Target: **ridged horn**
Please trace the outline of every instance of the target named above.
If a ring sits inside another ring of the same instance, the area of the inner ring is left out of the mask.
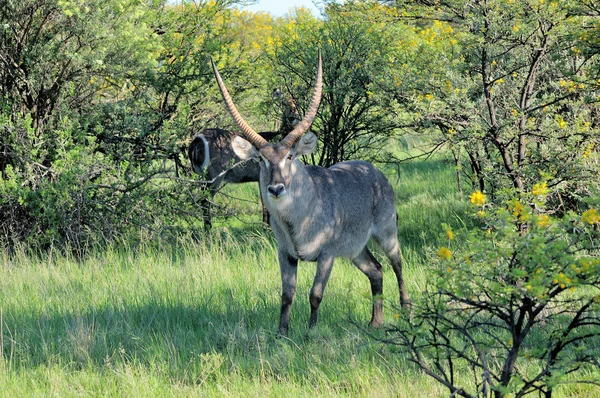
[[[318,64],[315,85],[310,105],[303,119],[287,136],[282,139],[281,144],[289,148],[293,146],[295,142],[307,132],[313,122],[318,110],[322,94],[322,65],[321,54],[319,50],[318,59]]]
[[[260,149],[266,146],[268,142],[252,129],[245,121],[236,108],[228,91],[218,71],[213,59],[211,58],[211,63],[221,94],[228,110],[235,121],[241,130],[243,135],[256,147]]]

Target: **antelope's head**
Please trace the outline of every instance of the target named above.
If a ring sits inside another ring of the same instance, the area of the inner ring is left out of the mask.
[[[285,196],[293,183],[293,178],[300,164],[294,161],[300,156],[311,153],[316,147],[317,137],[312,133],[306,134],[316,116],[322,93],[322,67],[321,56],[319,53],[315,86],[311,102],[303,120],[287,135],[279,143],[270,143],[263,138],[248,125],[237,110],[212,59],[211,62],[218,85],[228,110],[239,127],[245,138],[235,137],[232,143],[233,150],[240,159],[262,159],[261,174],[269,197],[277,199]]]

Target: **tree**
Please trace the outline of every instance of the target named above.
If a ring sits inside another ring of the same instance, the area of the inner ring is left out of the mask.
[[[407,130],[432,134],[432,148],[426,155],[447,146],[451,149],[458,169],[466,172],[476,190],[469,199],[482,208],[476,213],[480,224],[457,245],[460,234],[447,229],[448,246],[440,248],[434,278],[422,298],[415,300],[413,317],[399,320],[392,343],[405,348],[412,361],[456,395],[474,397],[539,394],[550,398],[558,385],[569,383],[598,383],[597,347],[600,342],[598,268],[599,264],[597,192],[598,156],[595,152],[600,136],[598,113],[598,52],[590,32],[597,29],[593,5],[587,1],[567,1],[563,2],[496,0],[436,2],[438,1],[394,1],[398,24],[412,23],[412,34],[397,45],[398,58],[404,61],[386,88],[404,110]]]
[[[0,77],[2,81],[0,105],[0,244],[8,246],[25,242],[36,248],[71,247],[80,255],[92,243],[109,240],[140,229],[165,237],[164,232],[194,229],[197,219],[194,207],[199,195],[178,177],[184,168],[181,156],[185,141],[192,132],[192,115],[197,106],[217,102],[206,101],[207,83],[212,77],[207,62],[209,53],[221,48],[228,52],[220,33],[227,30],[230,2],[186,2],[181,6],[135,0],[81,1],[57,0],[2,0],[0,15]]]
[[[463,168],[476,187],[502,199],[506,188],[513,188],[520,192],[527,192],[542,178],[552,188],[555,204],[551,210],[564,212],[575,207],[582,198],[598,187],[597,165],[589,158],[600,137],[599,120],[598,52],[594,50],[589,30],[595,25],[589,1],[566,1],[560,2],[499,0],[468,2],[462,1],[442,2],[416,1],[395,3],[400,21],[414,21],[415,29],[424,36],[440,36],[440,30],[450,32],[441,38],[449,47],[438,52],[439,60],[432,63],[408,64],[410,68],[422,68],[424,72],[405,80],[399,85],[389,85],[388,90],[412,116],[412,127],[417,130],[428,129],[437,133],[435,149],[447,145],[453,148],[458,168],[465,154],[468,166]],[[420,47],[406,46],[404,57],[428,61],[429,47],[426,40]],[[416,91],[424,96],[417,101],[410,101]],[[425,56],[420,53],[425,45]]]
[[[386,9],[374,3],[365,6],[359,2],[348,2],[343,5],[329,4],[325,11],[325,21],[318,20],[300,11],[283,22],[276,34],[274,45],[268,50],[269,58],[275,64],[275,75],[283,91],[295,99],[302,110],[307,106],[315,69],[318,48],[323,54],[324,92],[318,117],[312,128],[317,134],[322,144],[320,152],[313,160],[317,164],[327,166],[343,160],[358,158],[389,161],[391,155],[385,148],[389,138],[397,127],[397,120],[386,110],[391,103],[388,97],[380,92],[379,87],[390,64],[390,45],[398,32],[383,21],[376,20],[386,14]]]
[[[143,7],[138,0],[116,0],[85,2],[61,0],[3,0],[0,15],[0,49],[2,109],[10,111],[13,120],[19,117],[29,117],[34,128],[39,132],[60,104],[77,110],[88,104],[102,83],[95,79],[98,75],[106,74],[115,75],[122,74],[140,64],[152,62],[152,44],[147,38],[150,33],[147,26],[138,24]],[[66,94],[69,100],[61,103]]]

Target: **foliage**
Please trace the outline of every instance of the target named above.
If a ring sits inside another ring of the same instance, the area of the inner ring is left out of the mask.
[[[146,39],[148,28],[141,19],[144,8],[139,0],[78,1],[64,0],[3,0],[0,14],[1,88],[1,109],[11,115],[13,120],[20,116],[29,118],[38,135],[42,135],[41,128],[50,123],[51,113],[79,111],[86,108],[93,96],[119,77],[128,74],[132,70],[152,63],[153,43]],[[100,80],[97,76],[107,76],[106,82]]]
[[[212,76],[207,62],[209,53],[228,54],[234,37],[226,34],[233,2],[187,2],[179,6],[134,0],[91,1],[87,2],[58,0],[18,1],[3,1],[0,17],[0,76],[2,80],[0,106],[0,245],[13,247],[21,242],[36,248],[70,247],[82,254],[91,243],[109,241],[125,234],[138,235],[140,228],[152,235],[186,231],[195,233],[197,224],[194,207],[203,193],[194,188],[193,181],[180,177],[189,175],[189,169],[183,161],[188,137],[214,117],[214,106],[221,99],[206,100],[212,88]],[[236,50],[236,57],[243,57],[244,52]]]
[[[318,116],[312,128],[323,145],[319,154],[313,157],[313,163],[327,166],[343,160],[360,158],[390,161],[391,152],[385,150],[389,138],[397,127],[397,122],[387,109],[393,102],[377,88],[385,77],[389,63],[391,44],[396,40],[400,30],[396,30],[383,19],[388,9],[374,3],[348,2],[343,5],[329,4],[325,11],[325,20],[319,20],[306,13],[299,11],[276,30],[273,46],[266,51],[276,66],[275,74],[283,90],[293,97],[303,110],[308,104],[313,85],[317,53],[317,49],[322,50],[324,91]]]
[[[440,2],[418,1],[395,1],[398,18],[403,21],[414,19],[414,33],[426,39],[418,43],[400,43],[403,59],[398,78],[388,85],[388,91],[398,99],[411,116],[407,126],[418,131],[429,130],[437,133],[435,148],[447,146],[453,150],[458,168],[467,174],[475,187],[502,201],[513,195],[504,191],[509,187],[525,193],[541,178],[554,188],[553,209],[563,212],[574,209],[581,199],[598,190],[598,163],[589,159],[599,144],[599,55],[593,33],[597,28],[597,9],[593,9],[589,1],[521,1],[503,0],[471,2],[462,1]]]
[[[413,362],[417,363],[425,372],[447,387],[453,395],[488,397],[521,396],[534,392],[549,398],[557,386],[566,383],[598,383],[600,372],[600,321],[600,215],[595,208],[579,214],[570,212],[560,219],[544,213],[547,190],[545,184],[538,184],[532,193],[525,195],[529,202],[523,202],[523,196],[516,197],[500,206],[485,204],[486,198],[480,191],[471,195],[471,202],[477,206],[481,227],[465,234],[465,244],[452,251],[454,241],[464,237],[445,226],[448,245],[439,249],[437,265],[433,273],[435,278],[415,307],[413,317],[401,322],[394,329],[395,343],[405,348]],[[468,387],[456,376],[463,365],[471,368],[475,384]]]

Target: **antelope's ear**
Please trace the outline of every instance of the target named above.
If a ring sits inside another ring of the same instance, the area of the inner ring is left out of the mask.
[[[309,132],[302,136],[296,144],[296,153],[299,155],[304,155],[312,153],[315,149],[317,144],[317,137],[313,132]]]
[[[243,138],[236,135],[232,141],[231,145],[234,152],[241,160],[258,159],[259,157],[259,153],[250,142]]]

